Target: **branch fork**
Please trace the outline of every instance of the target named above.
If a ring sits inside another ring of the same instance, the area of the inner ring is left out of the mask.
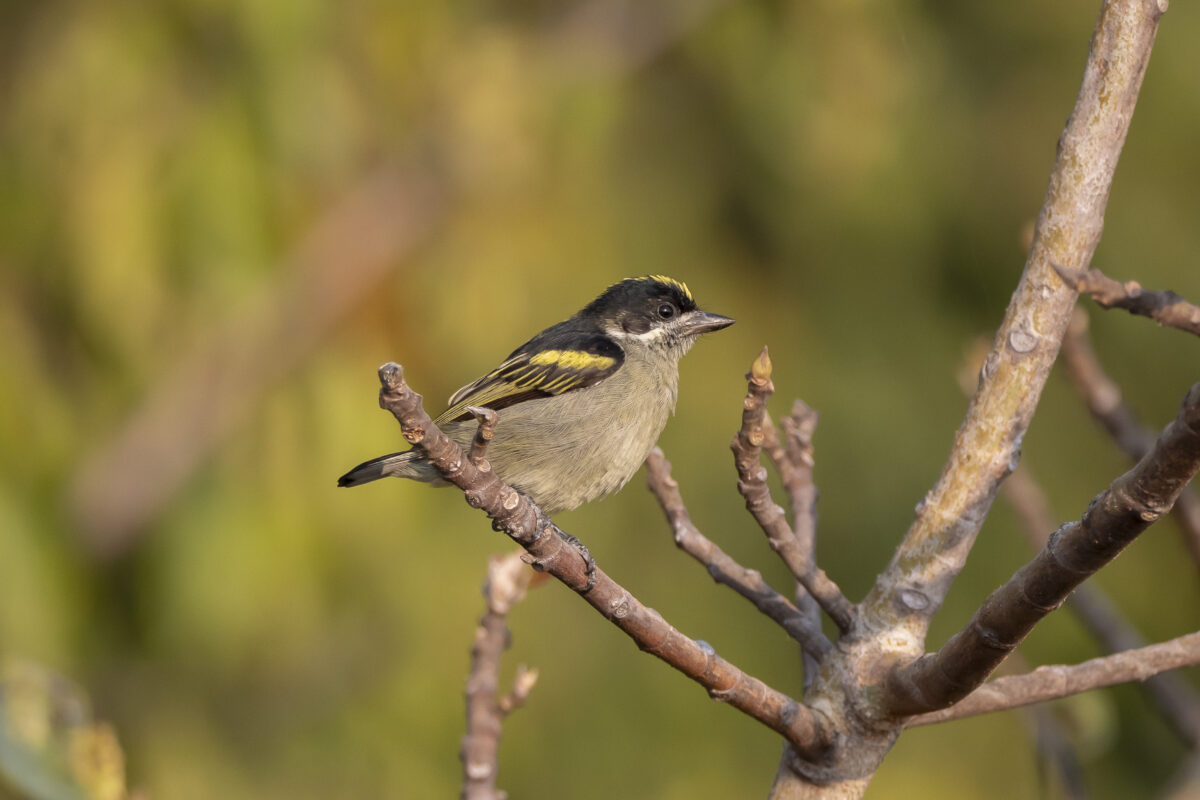
[[[818,761],[829,747],[823,716],[744,672],[718,655],[709,644],[687,638],[597,567],[591,579],[583,558],[562,558],[570,536],[563,532],[528,498],[501,481],[493,471],[484,471],[474,463],[484,457],[482,444],[471,448],[474,459],[465,455],[456,443],[442,433],[422,407],[422,397],[405,383],[401,366],[391,362],[379,367],[380,406],[395,415],[406,439],[422,452],[448,482],[462,490],[469,504],[486,512],[495,526],[527,550],[527,560],[576,591],[594,608],[633,639],[640,649],[650,652],[703,686],[712,698],[731,705],[782,735],[797,752]],[[476,443],[487,439],[479,433]]]

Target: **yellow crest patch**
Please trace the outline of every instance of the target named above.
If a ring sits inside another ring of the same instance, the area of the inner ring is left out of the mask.
[[[634,278],[631,280],[644,281],[651,281],[675,288],[681,292],[690,300],[694,300],[692,293],[684,283],[676,279],[663,275],[650,275]]]

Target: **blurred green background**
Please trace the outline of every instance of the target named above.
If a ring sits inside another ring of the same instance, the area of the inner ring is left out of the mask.
[[[448,797],[458,792],[463,685],[487,557],[512,547],[455,494],[397,481],[338,491],[334,479],[358,461],[402,446],[398,425],[376,406],[376,366],[397,359],[432,409],[534,332],[573,313],[613,280],[656,271],[686,280],[704,307],[739,319],[683,361],[680,409],[661,440],[698,525],[728,551],[784,589],[788,581],[737,496],[728,443],[738,424],[746,368],[764,343],[772,347],[779,414],[799,395],[819,411],[820,561],[853,600],[865,593],[937,475],[966,404],[954,377],[972,340],[995,330],[1022,267],[1022,235],[1041,204],[1059,133],[1074,101],[1098,4],[895,2],[406,2],[52,0],[0,4],[0,654],[33,660],[78,680],[118,732],[133,785],[153,799]],[[507,673],[526,662],[543,675],[528,704],[505,724],[499,783],[515,797],[739,797],[764,795],[779,756],[778,738],[648,657],[560,585],[543,585],[514,611]],[[1165,18],[1117,178],[1096,263],[1113,275],[1200,298],[1199,9],[1177,2]],[[784,636],[677,551],[640,475],[618,497],[560,516],[611,574],[684,631],[785,692],[800,693],[797,651]],[[906,733],[872,785],[879,797],[1046,797],[1027,716],[1011,713]],[[1169,780],[1185,751],[1132,686],[1060,704],[1096,798],[1134,797]],[[1025,444],[1025,462],[1046,485],[1059,518],[1072,519],[1125,465],[1056,372]],[[1197,375],[1198,343],[1141,319],[1090,309],[1099,354],[1148,423],[1161,428]],[[1200,628],[1198,576],[1169,520],[1144,537],[1098,579],[1152,641]],[[1001,500],[931,636],[935,647],[1027,556],[1025,542]],[[1031,664],[1083,661],[1098,651],[1067,611],[1042,624],[1021,651]]]

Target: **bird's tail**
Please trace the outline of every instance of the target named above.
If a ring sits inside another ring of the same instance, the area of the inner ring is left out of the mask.
[[[339,478],[338,487],[347,487],[356,486],[390,476],[415,478],[419,479],[419,471],[414,463],[419,457],[418,451],[410,450],[375,458],[358,465]]]

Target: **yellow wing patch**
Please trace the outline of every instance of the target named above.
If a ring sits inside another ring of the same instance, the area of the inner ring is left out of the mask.
[[[617,346],[605,339],[595,345],[595,349],[606,350],[614,355],[575,349],[549,349],[532,352],[518,352],[486,375],[456,392],[449,400],[450,408],[437,418],[438,423],[465,418],[467,405],[487,406],[497,410],[525,400],[559,394],[590,386],[616,372],[623,363],[623,354]]]
[[[548,350],[536,354],[529,359],[530,364],[541,366],[556,366],[562,369],[573,370],[591,369],[606,370],[613,366],[615,359],[610,357],[576,350]]]

